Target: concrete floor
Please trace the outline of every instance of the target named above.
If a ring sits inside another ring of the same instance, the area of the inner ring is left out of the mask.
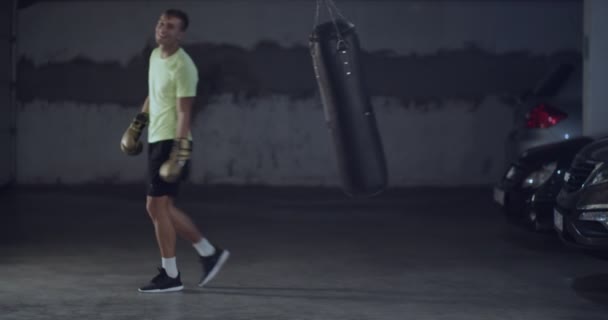
[[[152,228],[144,209],[143,187],[85,188],[24,188],[1,196],[0,293],[0,319],[300,319],[417,319],[484,319],[564,319],[573,320],[608,319],[608,262],[563,247],[554,236],[529,233],[507,225],[485,189],[433,189],[395,190],[370,200],[350,200],[336,190],[215,188],[211,189],[189,187],[179,202],[214,242],[229,249],[233,254],[225,268],[206,290],[195,287],[199,272],[194,250],[186,243],[179,242],[177,259],[186,290],[180,293],[155,295],[138,293],[136,289],[154,275],[160,262]]]

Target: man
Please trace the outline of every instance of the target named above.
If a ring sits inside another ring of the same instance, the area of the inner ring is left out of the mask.
[[[198,80],[197,68],[190,57],[180,46],[189,22],[188,16],[180,10],[169,9],[162,14],[156,27],[156,40],[158,47],[151,52],[148,76],[149,92],[141,111],[136,117],[123,136],[120,148],[129,155],[138,155],[142,150],[142,144],[139,138],[144,127],[148,124],[148,178],[149,182],[146,207],[155,229],[156,237],[160,251],[162,267],[150,283],[140,288],[139,292],[160,292],[181,291],[183,287],[177,267],[175,255],[176,234],[191,242],[199,255],[203,271],[199,286],[203,286],[215,276],[229,256],[229,252],[214,246],[203,236],[188,216],[174,205],[174,200],[178,192],[179,183],[188,177],[192,142],[190,127],[192,111]]]

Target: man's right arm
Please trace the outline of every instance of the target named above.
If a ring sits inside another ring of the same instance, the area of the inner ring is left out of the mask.
[[[142,152],[143,146],[139,140],[141,135],[149,120],[149,97],[146,97],[140,113],[137,114],[128,128],[123,135],[121,142],[121,150],[129,155],[137,155]]]
[[[148,95],[145,99],[144,104],[143,104],[141,112],[144,113],[149,113],[149,97]]]

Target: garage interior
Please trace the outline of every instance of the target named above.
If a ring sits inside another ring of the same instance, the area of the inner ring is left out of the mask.
[[[0,319],[206,319],[605,319],[608,305],[607,255],[568,247],[552,231],[533,232],[508,223],[491,193],[510,165],[506,143],[517,119],[516,100],[562,62],[578,61],[581,66],[582,135],[601,136],[607,131],[608,67],[608,2],[596,0],[380,1],[357,0],[321,1],[321,21],[331,20],[324,4],[333,3],[354,24],[361,43],[361,65],[385,154],[389,182],[382,193],[362,198],[345,193],[312,64],[308,41],[315,19],[315,0],[86,1],[8,1],[0,2],[1,26],[0,119],[0,236]],[[185,290],[176,293],[146,294],[137,291],[161,265],[153,226],[146,210],[146,152],[131,158],[122,153],[118,142],[146,98],[149,56],[154,47],[154,28],[162,11],[176,7],[188,13],[191,22],[182,46],[192,57],[199,71],[199,89],[192,121],[192,171],[176,202],[214,243],[231,251],[231,257],[216,278],[202,289],[196,285],[201,272],[196,253],[188,242],[178,239],[176,258]]]

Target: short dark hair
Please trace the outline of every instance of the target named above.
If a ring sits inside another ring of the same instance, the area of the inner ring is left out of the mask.
[[[167,9],[163,14],[168,17],[175,17],[181,20],[181,30],[184,31],[188,28],[189,23],[189,19],[187,14],[185,12],[178,9]]]

